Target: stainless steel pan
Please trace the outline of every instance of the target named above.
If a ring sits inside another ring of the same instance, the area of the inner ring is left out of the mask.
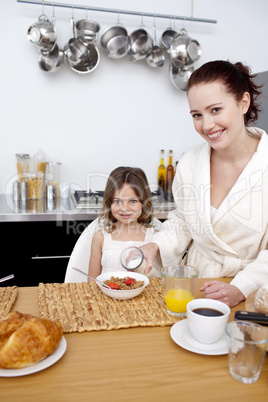
[[[187,66],[178,67],[175,65],[171,63],[169,69],[170,75],[170,79],[173,85],[178,89],[186,91],[189,79],[194,70],[194,67],[192,66],[187,67]]]
[[[182,29],[178,35],[174,37],[171,43],[170,48],[170,55],[172,63],[178,67],[191,65],[201,57],[201,47],[197,40],[195,40],[189,37],[185,29]]]
[[[72,70],[80,74],[81,75],[86,74],[95,70],[99,63],[100,59],[99,51],[98,50],[96,46],[92,43],[88,43],[86,46],[88,51],[88,56],[87,60],[83,60],[82,62],[72,66],[70,66]]]
[[[70,39],[68,43],[64,48],[64,54],[68,64],[72,70],[80,74],[85,74],[93,71],[97,66],[99,62],[99,53],[97,48],[93,44],[87,43],[82,41],[82,38],[75,38],[75,29],[74,20],[72,16],[71,23],[73,31],[73,38]]]
[[[161,37],[160,45],[163,49],[169,53],[170,52],[170,48],[172,41],[174,38],[174,37],[178,35],[178,32],[177,32],[170,27],[171,28],[167,28],[163,33]]]
[[[56,45],[56,41],[57,37],[54,25],[50,22],[45,14],[43,14],[39,17],[38,21],[30,26],[27,31],[27,37],[30,43],[32,43],[38,50],[42,50],[44,52],[51,52]]]
[[[121,58],[127,55],[130,47],[130,42],[128,34],[126,29],[119,25],[115,25],[104,32],[101,38],[101,45],[106,49],[108,57],[115,58]]]
[[[132,61],[136,61],[140,60],[145,59],[149,52],[151,51],[153,42],[152,39],[145,28],[140,28],[134,31],[133,31],[129,38],[130,38],[130,46],[129,53],[131,56],[130,60]]]
[[[64,53],[68,63],[70,66],[74,66],[86,60],[87,60],[88,53],[86,45],[81,41],[77,38],[75,36],[74,18],[72,16],[71,21],[71,25],[73,33],[73,36],[64,47]]]
[[[164,65],[165,61],[165,55],[164,50],[160,47],[156,45],[156,28],[154,25],[153,29],[153,33],[154,39],[153,46],[151,50],[148,54],[146,58],[146,60],[149,66],[154,68],[161,67]]]
[[[96,22],[91,20],[83,19],[78,21],[77,21],[75,25],[78,39],[80,36],[84,42],[89,43],[96,42],[98,38],[98,34],[100,30],[100,25]]]
[[[62,65],[64,60],[64,55],[63,50],[58,47],[58,45],[56,45],[52,51],[48,53],[43,53],[45,52],[40,51],[39,58],[39,65],[42,70],[48,72],[54,72],[59,69]]]

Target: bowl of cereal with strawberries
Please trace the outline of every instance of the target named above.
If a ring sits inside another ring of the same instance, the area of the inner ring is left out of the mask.
[[[112,298],[119,300],[124,300],[131,299],[137,296],[142,293],[145,288],[149,283],[149,279],[144,275],[139,273],[123,271],[110,271],[112,272],[107,272],[100,275],[95,279],[97,279],[103,282],[111,288],[109,289],[107,288],[98,283],[97,283],[101,291],[106,295]]]

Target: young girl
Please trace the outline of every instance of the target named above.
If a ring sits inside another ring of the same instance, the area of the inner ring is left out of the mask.
[[[203,143],[186,152],[179,162],[173,186],[173,193],[178,209],[171,212],[160,233],[155,235],[153,242],[142,247],[148,263],[147,268],[149,272],[155,253],[160,249],[163,265],[176,264],[188,248],[188,264],[197,267],[203,278],[232,277],[230,284],[219,281],[206,281],[200,290],[204,292],[206,297],[222,301],[232,307],[242,301],[252,292],[268,281],[268,137],[265,131],[249,124],[257,120],[260,107],[257,101],[260,91],[248,67],[241,63],[232,64],[228,61],[217,60],[209,62],[194,71],[190,78],[188,86],[188,102],[195,129],[203,139]]]
[[[103,206],[103,210],[98,220],[101,228],[93,236],[91,248],[91,255],[89,265],[89,275],[96,277],[103,272],[112,271],[124,270],[120,263],[120,254],[123,249],[130,246],[140,246],[150,242],[155,231],[153,223],[153,211],[151,199],[151,194],[146,176],[142,169],[127,167],[119,167],[112,171],[108,179],[104,195]],[[159,276],[158,271],[154,268],[150,276]]]

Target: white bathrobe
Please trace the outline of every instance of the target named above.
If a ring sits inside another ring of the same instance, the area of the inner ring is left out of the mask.
[[[254,290],[268,282],[268,140],[268,136],[263,130],[256,128],[248,128],[249,135],[261,137],[257,150],[211,220],[210,193],[210,146],[206,143],[197,146],[184,154],[179,163],[173,185],[173,193],[177,209],[169,213],[167,221],[163,224],[161,232],[155,235],[153,241],[159,245],[163,265],[178,264],[189,245],[187,264],[197,267],[200,272],[200,277],[210,278],[223,277],[234,277],[231,283],[239,288],[246,298]]]

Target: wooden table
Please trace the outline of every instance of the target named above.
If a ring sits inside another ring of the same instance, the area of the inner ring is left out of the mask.
[[[209,356],[192,353],[175,344],[170,336],[170,327],[147,327],[94,332],[64,334],[68,347],[63,357],[56,363],[47,369],[27,376],[11,378],[0,378],[0,402],[15,401],[36,402],[47,401],[51,402],[72,401],[138,401],[142,402],[161,401],[199,402],[206,401],[268,401],[268,357],[266,356],[260,377],[256,383],[249,385],[242,384],[234,380],[229,373],[227,355],[215,356]],[[12,310],[38,315],[37,288],[19,288],[19,295]],[[244,309],[246,305],[242,303],[232,309],[230,318],[232,321],[235,310]],[[196,297],[203,297],[203,293],[197,290]],[[204,280],[200,279],[198,285],[198,290]],[[227,281],[231,279],[221,279]]]

